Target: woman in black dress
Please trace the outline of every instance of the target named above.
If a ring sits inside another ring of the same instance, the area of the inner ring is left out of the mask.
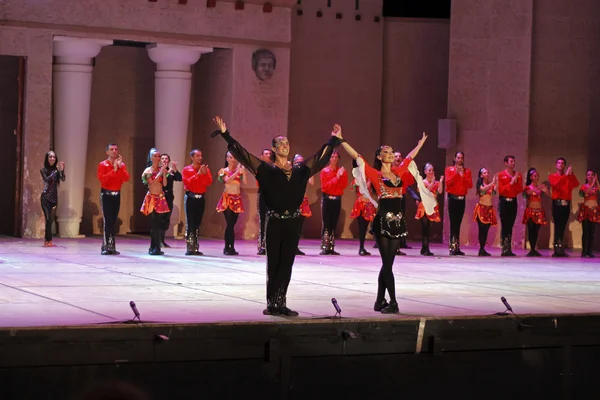
[[[44,166],[41,170],[41,175],[44,182],[44,188],[41,197],[41,204],[45,219],[45,239],[43,247],[51,247],[55,246],[52,242],[52,225],[56,217],[56,213],[58,198],[58,186],[61,181],[65,181],[66,177],[64,171],[65,167],[65,163],[61,161],[59,163],[55,151],[50,151],[45,154]]]

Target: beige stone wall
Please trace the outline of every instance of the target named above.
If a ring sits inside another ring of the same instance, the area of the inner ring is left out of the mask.
[[[452,6],[450,33],[449,78],[448,87],[448,117],[457,119],[457,146],[453,149],[448,149],[445,162],[450,165],[455,151],[463,151],[465,155],[465,165],[472,170],[474,185],[480,168],[485,167],[495,173],[504,169],[503,159],[506,154],[515,155],[518,171],[525,173],[528,166],[529,121],[533,12],[533,0],[454,0]],[[461,229],[461,243],[477,245],[477,225],[472,219],[472,212],[477,201],[475,191],[471,190],[467,199],[467,206]],[[523,246],[525,230],[520,221],[525,202],[519,198],[519,211],[513,232],[513,241],[518,246]],[[499,226],[490,230],[488,242],[499,242]],[[445,212],[444,231],[446,241],[449,230],[449,218]]]
[[[383,78],[382,131],[381,143],[388,144],[405,155],[415,146],[423,131],[427,132],[429,136],[427,144],[422,150],[415,161],[420,168],[427,162],[433,163],[438,178],[443,172],[445,160],[445,150],[437,148],[437,120],[446,116],[448,96],[447,90],[448,84],[449,21],[420,19],[389,18],[385,20],[384,35]],[[421,239],[421,229],[419,221],[414,218],[416,207],[414,200],[407,200],[407,223],[409,239]],[[430,231],[432,241],[442,241],[442,224],[433,224]],[[371,162],[374,155],[374,149],[368,155]],[[439,196],[440,203],[443,211],[443,199]]]
[[[35,24],[40,27],[51,28],[63,26],[70,26],[80,31],[87,29],[94,29],[144,32],[148,34],[189,35],[220,40],[230,40],[290,42],[290,9],[285,7],[274,7],[272,13],[263,13],[261,5],[247,4],[242,12],[235,10],[233,4],[219,1],[215,8],[206,8],[206,1],[189,1],[187,5],[179,5],[176,0],[162,0],[155,2],[149,2],[145,0],[80,0],[76,1],[64,0],[41,1],[37,0],[4,0],[1,5],[5,20]]]
[[[580,182],[584,182],[587,168],[600,169],[600,161],[598,154],[600,147],[600,96],[598,90],[600,79],[600,2],[592,0],[579,1],[576,6],[568,0],[536,0],[533,35],[532,77],[531,84],[531,127],[529,137],[530,165],[539,169],[541,177],[555,171],[555,159],[563,156],[572,167]],[[573,194],[572,213],[565,237],[571,246],[581,247],[581,224],[575,220],[580,198],[575,190]],[[545,246],[552,243],[553,229],[549,226],[541,231],[540,242]],[[549,212],[551,205],[547,200],[545,206]]]

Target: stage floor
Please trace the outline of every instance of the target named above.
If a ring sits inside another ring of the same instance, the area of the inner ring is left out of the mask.
[[[199,257],[184,256],[184,240],[167,240],[173,247],[165,250],[165,256],[151,256],[147,254],[149,239],[142,237],[117,237],[118,256],[100,256],[100,237],[80,239],[55,239],[55,248],[42,248],[42,240],[29,240],[0,237],[0,327],[67,326],[117,322],[131,319],[133,315],[128,303],[134,300],[143,320],[162,323],[289,322],[288,318],[261,315],[265,305],[265,256],[257,256],[255,241],[237,241],[236,246],[240,256],[222,256],[222,240],[203,239],[199,249],[206,255]],[[381,259],[368,241],[369,257],[358,257],[357,241],[339,241],[336,248],[342,256],[319,256],[319,241],[303,240],[300,247],[308,255],[297,256],[288,295],[288,306],[301,312],[298,321],[334,315],[331,297],[337,298],[344,317],[360,319],[385,318],[474,316],[489,315],[505,310],[499,298],[505,296],[517,314],[580,314],[600,312],[600,259],[581,259],[575,249],[569,259],[524,258],[525,251],[517,251],[519,258],[500,258],[498,249],[490,249],[494,257],[477,258],[475,248],[462,248],[469,256],[449,258],[446,246],[434,245],[432,251],[441,256],[425,257],[419,255],[419,245],[414,242],[406,257],[397,257],[394,267],[400,314],[389,316],[372,311]]]

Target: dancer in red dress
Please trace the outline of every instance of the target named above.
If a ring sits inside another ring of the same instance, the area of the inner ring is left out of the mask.
[[[496,175],[490,183],[490,174],[488,168],[480,168],[478,175],[478,180],[476,184],[477,193],[479,200],[474,210],[473,219],[478,225],[478,238],[480,246],[478,256],[492,256],[485,249],[487,239],[490,227],[497,225],[497,220],[492,200],[496,192],[497,179]]]
[[[222,212],[225,218],[226,224],[226,228],[224,236],[225,246],[223,252],[224,255],[236,255],[240,254],[235,250],[235,227],[240,213],[244,212],[241,193],[241,183],[247,184],[247,175],[243,166],[234,158],[230,152],[226,152],[226,166],[219,171],[218,176],[219,182],[224,183],[224,190],[218,203],[216,208],[217,212]]]
[[[367,231],[369,223],[373,221],[376,214],[376,207],[369,198],[361,193],[359,186],[355,178],[350,185],[355,192],[357,197],[354,204],[350,217],[357,220],[359,229],[359,256],[369,256],[372,254],[366,250],[364,246]],[[367,184],[368,191],[372,189],[372,184],[368,179]]]
[[[419,202],[415,218],[421,221],[422,235],[422,242],[421,255],[427,256],[431,256],[435,255],[430,251],[429,245],[430,241],[430,228],[431,222],[441,222],[441,219],[439,211],[439,205],[436,197],[444,191],[442,185],[444,178],[443,174],[438,182],[435,178],[435,171],[433,165],[429,163],[426,163],[423,168],[423,174],[426,178],[422,180],[423,186],[419,180],[418,183],[419,194],[422,198],[426,196],[433,198],[434,209],[426,210],[424,202]]]
[[[526,184],[525,183],[524,193],[527,202],[525,211],[521,223],[526,224],[528,239],[530,246],[530,250],[527,257],[538,257],[542,256],[536,249],[539,231],[542,225],[546,225],[547,223],[545,212],[542,206],[542,193],[549,194],[548,187],[544,184],[539,185],[539,174],[535,168],[530,168],[527,173]]]
[[[140,211],[145,215],[151,217],[151,242],[149,250],[149,255],[162,255],[165,253],[161,249],[161,238],[163,214],[168,213],[169,209],[166,198],[164,194],[164,188],[167,184],[167,168],[161,161],[161,154],[156,148],[150,149],[149,157],[151,161],[151,165],[144,170],[141,177],[144,184],[148,186],[148,191],[145,197]]]
[[[578,216],[578,221],[582,223],[582,227],[583,231],[582,236],[582,257],[587,257],[594,258],[595,256],[592,251],[594,239],[595,224],[600,223],[600,208],[598,204],[598,196],[600,189],[597,175],[593,170],[588,170],[586,176],[586,183],[582,185],[579,192],[580,196],[584,198],[584,202],[580,204]]]

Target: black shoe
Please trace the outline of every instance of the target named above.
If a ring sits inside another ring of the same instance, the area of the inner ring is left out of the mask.
[[[162,247],[167,248],[171,248],[171,246],[164,242],[162,242]]]
[[[296,255],[300,255],[304,256],[306,254],[298,248],[297,247],[296,254]]]
[[[283,315],[291,317],[294,317],[299,315],[299,313],[286,307],[281,307],[279,310],[280,314]]]
[[[501,254],[502,257],[513,257],[517,255],[511,251],[506,251]]]
[[[401,256],[406,256],[406,253],[402,252],[399,248],[396,252],[396,255]]]
[[[101,251],[101,255],[111,255],[113,254],[109,251],[104,249],[102,250]]]
[[[157,256],[160,255],[164,255],[164,252],[159,249],[153,249],[149,251],[149,255]]]
[[[374,311],[379,312],[381,312],[384,308],[389,306],[389,303],[385,299],[381,301],[376,301],[374,305]]]
[[[202,252],[198,251],[186,251],[185,255],[188,256],[202,256],[203,254]]]
[[[535,257],[537,256],[535,250],[532,250],[526,254],[526,257]]]
[[[381,312],[383,314],[388,314],[397,313],[399,312],[399,308],[397,302],[391,302],[388,306],[382,309]]]
[[[330,255],[340,255],[340,253],[335,251],[334,249],[331,249],[329,252]]]
[[[533,250],[535,258],[536,257],[542,257],[542,254],[537,251],[538,250]]]
[[[281,315],[280,309],[275,307],[268,307],[263,310],[263,315],[272,315],[274,316]]]
[[[363,248],[362,247],[359,251],[359,256],[370,256],[371,254],[371,253],[367,251]]]
[[[422,249],[421,255],[426,256],[434,256],[434,253],[433,253],[428,249],[427,248],[424,252]]]
[[[266,255],[266,250],[264,249],[260,249],[257,253],[257,255]]]
[[[318,254],[321,255],[330,255],[331,253],[330,254],[329,250],[323,250]]]
[[[483,257],[487,256],[491,256],[491,254],[484,249],[480,249],[478,253],[478,256]]]
[[[459,249],[455,251],[457,252],[456,253],[455,255],[461,256],[465,256],[465,253],[463,252]]]
[[[413,247],[409,245],[405,244],[404,243],[401,247],[401,248],[406,249],[412,249]]]

